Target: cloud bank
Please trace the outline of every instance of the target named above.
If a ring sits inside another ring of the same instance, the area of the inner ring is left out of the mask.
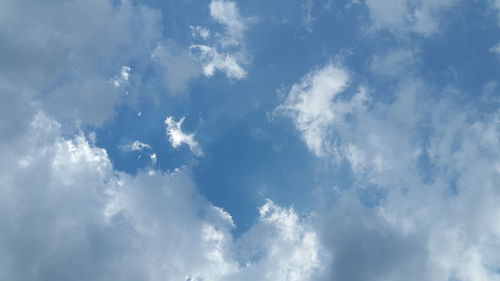
[[[156,10],[131,1],[72,0],[66,1],[1,1],[0,9],[0,168],[0,280],[38,281],[77,280],[191,281],[258,280],[316,281],[331,280],[376,281],[417,280],[446,281],[457,280],[500,281],[500,142],[500,118],[498,108],[488,109],[454,98],[459,90],[450,85],[442,89],[407,70],[416,56],[415,52],[397,48],[385,55],[371,57],[368,71],[393,79],[395,86],[387,88],[391,98],[381,99],[373,86],[343,64],[329,62],[318,66],[291,82],[275,112],[288,118],[307,149],[326,167],[317,177],[335,177],[331,185],[311,186],[311,193],[319,194],[312,212],[300,212],[267,199],[259,208],[253,225],[239,236],[232,234],[237,225],[229,212],[203,198],[194,180],[190,165],[167,172],[155,168],[157,158],[150,145],[137,141],[124,146],[125,150],[148,151],[153,164],[133,175],[116,170],[107,150],[97,145],[89,129],[110,122],[118,106],[134,104],[140,96],[144,77],[156,64],[163,70],[167,88],[172,92],[185,91],[189,80],[201,72],[191,56],[195,55],[205,75],[210,76],[219,71],[232,79],[247,78],[245,33],[251,20],[240,15],[236,2],[213,0],[208,7],[211,19],[224,28],[223,34],[204,27],[193,27],[191,31],[202,43],[190,45],[192,53],[177,47],[162,35],[161,14]],[[416,33],[427,36],[438,34],[440,12],[454,5],[455,1],[405,1],[369,0],[364,2],[377,28],[400,34]],[[196,156],[203,155],[202,142],[182,129],[183,121],[168,117],[164,124],[170,145],[176,149],[185,143]],[[494,80],[487,89],[494,95]]]

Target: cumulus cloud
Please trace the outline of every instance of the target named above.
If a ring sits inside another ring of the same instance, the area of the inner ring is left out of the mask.
[[[285,101],[277,110],[291,117],[298,130],[302,133],[302,137],[311,151],[312,151],[318,156],[322,156],[328,148],[326,143],[329,132],[329,127],[336,123],[340,123],[345,115],[357,110],[362,109],[364,101],[368,98],[365,92],[362,88],[350,100],[344,101],[336,100],[341,93],[349,86],[350,81],[350,77],[347,71],[340,66],[330,63],[320,69],[315,70],[302,77],[300,82],[292,86],[290,91],[287,95]]]
[[[115,280],[149,280],[167,277],[167,280],[183,280],[190,274],[213,280],[235,268],[237,263],[218,256],[230,240],[225,217],[220,217],[221,212],[196,194],[194,185],[185,171],[179,171],[169,174],[139,172],[137,176],[115,173],[105,151],[89,144],[82,135],[69,139],[58,138],[58,124],[42,115],[37,115],[30,128],[30,134],[18,139],[23,145],[8,147],[6,157],[2,159],[3,165],[9,162],[14,164],[1,172],[1,212],[10,216],[3,216],[0,220],[1,275],[6,279],[29,280],[102,280],[111,278]],[[200,212],[207,214],[204,219],[199,216]]]
[[[220,34],[216,33],[212,39],[210,29],[201,26],[191,27],[192,34],[195,38],[199,37],[204,41],[196,44],[194,43],[190,45],[191,53],[203,66],[203,74],[206,76],[213,76],[216,70],[225,73],[228,78],[241,79],[245,78],[247,74],[243,67],[248,61],[248,57],[245,50],[244,41],[244,34],[247,27],[251,20],[241,16],[235,2],[223,0],[212,0],[209,7],[212,18],[219,23],[224,26],[224,33]]]
[[[180,145],[184,144],[188,145],[191,151],[197,156],[202,156],[203,152],[201,146],[194,140],[195,134],[189,134],[182,132],[182,125],[186,117],[182,117],[177,123],[171,116],[166,118],[165,123],[166,127],[166,131],[170,142],[173,148],[178,148]]]
[[[314,230],[291,209],[282,208],[269,201],[261,207],[258,222],[242,239],[234,239],[230,231],[235,226],[230,215],[222,209],[211,204],[198,193],[187,169],[178,169],[170,173],[140,171],[133,176],[115,171],[105,150],[94,146],[81,135],[70,138],[61,138],[60,125],[40,111],[32,120],[26,133],[18,137],[15,143],[1,143],[0,150],[4,156],[0,161],[4,168],[0,173],[0,210],[3,215],[0,220],[0,278],[21,280],[158,280],[254,280],[256,275],[261,280],[308,280],[319,267],[319,240]]]
[[[322,251],[318,236],[314,229],[306,223],[302,222],[298,215],[292,208],[288,209],[279,207],[269,200],[259,209],[259,222],[241,238],[240,242],[243,256],[242,257],[248,266],[245,267],[237,280],[285,280],[295,281],[304,280],[314,280],[318,275],[322,273],[323,265],[328,258],[328,255]],[[256,264],[250,261],[257,259]]]
[[[319,276],[320,280],[500,280],[500,275],[497,270],[500,260],[498,256],[500,232],[494,221],[498,221],[500,212],[497,202],[500,198],[500,176],[498,160],[500,156],[500,124],[497,110],[482,113],[484,117],[478,118],[477,110],[462,105],[444,95],[432,98],[436,91],[421,81],[402,76],[394,93],[394,100],[382,102],[371,99],[363,110],[352,111],[349,119],[320,118],[329,122],[310,121],[320,117],[319,112],[335,113],[337,99],[331,99],[332,94],[324,96],[322,105],[314,105],[315,111],[305,109],[316,100],[313,88],[326,89],[324,79],[313,79],[317,77],[337,77],[337,93],[345,93],[348,77],[339,74],[347,71],[337,69],[329,75],[319,75],[324,68],[310,73],[290,90],[284,105],[309,148],[322,147],[322,153],[312,152],[324,159],[341,159],[350,166],[351,178],[350,182],[334,181],[334,186],[325,187],[336,195],[336,203],[317,212],[316,223],[321,242],[331,257],[325,275]],[[320,141],[311,146],[310,136],[316,129],[321,131],[316,136]],[[363,203],[370,198],[376,199],[373,204]],[[337,168],[332,168],[328,173],[337,173]],[[305,85],[294,90],[297,85]]]

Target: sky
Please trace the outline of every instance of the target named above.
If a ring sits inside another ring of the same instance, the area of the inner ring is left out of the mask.
[[[0,280],[35,281],[243,281],[247,280],[280,281],[500,281],[500,0],[116,0],[4,0],[0,2],[0,226]]]

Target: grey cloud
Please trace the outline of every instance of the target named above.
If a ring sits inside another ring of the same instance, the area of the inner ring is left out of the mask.
[[[147,58],[161,36],[160,15],[154,10],[124,2],[114,6],[108,1],[75,1],[3,1],[0,5],[2,15],[0,21],[0,59],[3,63],[0,67],[0,76],[9,83],[20,88],[30,89],[34,97],[60,118],[76,118],[89,123],[100,124],[113,113],[114,105],[124,101],[121,96],[124,91],[113,90],[111,84],[104,83],[120,72],[120,67],[129,61],[139,58]]]

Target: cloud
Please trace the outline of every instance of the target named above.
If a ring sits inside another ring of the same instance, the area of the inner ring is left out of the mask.
[[[224,26],[225,33],[221,34],[216,33],[212,39],[210,30],[202,26],[191,27],[193,37],[200,37],[204,42],[190,44],[191,54],[202,64],[204,76],[210,76],[214,75],[216,71],[224,72],[229,79],[242,79],[246,77],[247,73],[243,67],[248,61],[248,57],[245,50],[244,39],[244,35],[249,23],[253,20],[241,16],[235,2],[223,0],[212,0],[209,6],[211,15],[213,19]]]
[[[121,69],[120,74],[112,79],[110,81],[114,87],[118,87],[125,83],[129,80],[130,76],[131,68],[127,66],[122,66]]]
[[[162,279],[167,280],[254,280],[256,275],[261,280],[308,280],[319,267],[319,242],[314,230],[291,209],[282,208],[269,201],[261,207],[258,222],[242,239],[235,239],[229,231],[235,226],[230,215],[221,208],[212,205],[199,194],[187,167],[167,173],[156,171],[139,171],[135,176],[115,171],[105,150],[94,146],[82,135],[62,139],[60,125],[40,111],[30,123],[28,130],[13,143],[1,142],[0,151],[4,155],[0,162],[5,169],[0,170],[0,210],[4,215],[0,219],[0,278],[24,281],[35,280],[130,280],[141,281]]]
[[[195,192],[195,187],[185,170],[168,174],[139,172],[135,177],[115,172],[105,150],[93,146],[82,136],[66,139],[59,138],[58,124],[39,113],[31,125],[29,133],[18,139],[19,145],[1,146],[6,157],[2,159],[2,166],[11,162],[10,168],[1,171],[1,210],[4,215],[0,220],[0,241],[1,255],[0,275],[4,279],[31,280],[102,280],[111,278],[115,280],[149,280],[167,276],[169,280],[184,280],[188,274],[202,276],[208,280],[214,280],[236,268],[237,264],[223,256],[218,258],[230,240],[226,218],[221,216],[222,211],[212,206]],[[206,214],[202,219],[200,213]]]
[[[340,66],[330,63],[320,69],[312,71],[301,78],[300,82],[292,86],[283,104],[277,108],[277,111],[289,116],[293,119],[295,125],[302,135],[302,137],[311,151],[318,156],[323,156],[329,148],[327,142],[329,131],[329,127],[336,123],[340,123],[346,115],[362,108],[364,102],[367,98],[365,91],[361,88],[350,100],[334,102],[342,92],[349,86],[350,80],[349,73]]]
[[[295,211],[291,208],[287,209],[278,206],[273,202],[269,200],[259,209],[259,220],[238,242],[240,251],[241,261],[245,266],[232,280],[288,280],[292,281],[307,280],[315,280],[316,276],[322,272],[322,266],[328,257],[322,251],[318,236],[314,229],[305,221],[301,220]]]
[[[498,43],[498,44],[494,46],[491,49],[490,47],[490,52],[492,52],[498,55],[500,55],[500,43]]]
[[[377,101],[374,94],[363,109],[350,111],[350,118],[338,119],[330,117],[344,101],[337,99],[346,92],[348,83],[354,83],[343,68],[329,65],[306,75],[290,90],[282,107],[291,117],[306,143],[314,154],[335,164],[326,172],[337,176],[349,177],[349,181],[334,179],[333,186],[322,187],[334,195],[335,203],[316,210],[315,225],[324,251],[332,255],[326,273],[317,280],[402,280],[500,280],[497,268],[500,261],[498,257],[500,230],[493,221],[499,220],[500,209],[496,203],[500,198],[500,171],[499,167],[500,149],[500,120],[497,109],[490,111],[461,104],[451,98],[449,92],[439,93],[431,86],[403,73],[397,82],[393,100]],[[349,164],[349,174],[338,175],[341,163]],[[370,198],[375,199],[373,204],[364,203]]]
[[[115,86],[125,84],[134,85],[130,71],[132,61],[143,61],[148,57],[155,42],[161,39],[161,25],[159,13],[152,9],[126,1],[114,5],[109,1],[88,0],[90,1],[74,0],[76,1],[51,1],[42,4],[36,1],[4,1],[0,4],[1,16],[0,25],[7,27],[2,33],[0,58],[3,62],[0,71],[2,77],[15,87],[29,89],[45,107],[46,112],[55,115],[59,118],[70,118],[97,125],[101,124],[113,114],[115,105],[130,103],[136,98],[133,91]],[[132,95],[124,97],[127,90]],[[123,67],[117,76],[116,71]],[[89,15],[93,20],[89,21]]]
[[[407,0],[403,1],[393,0],[367,0],[365,3],[369,11],[372,20],[375,24],[375,29],[387,29],[397,34],[401,34],[409,32],[413,32],[425,36],[430,36],[438,32],[441,12],[455,4],[456,0],[427,0],[411,1]]]
[[[232,1],[220,0],[212,0],[209,6],[210,10],[210,14],[216,21],[225,26],[226,32],[226,36],[219,42],[223,45],[240,45],[243,39],[244,33],[247,27],[247,19],[241,17],[237,8],[236,3]]]
[[[195,134],[187,134],[182,131],[182,125],[186,117],[182,117],[177,123],[171,116],[166,118],[165,123],[166,127],[166,131],[170,142],[173,148],[177,148],[181,145],[184,144],[188,145],[191,151],[197,156],[202,156],[203,152],[201,147],[194,139]]]
[[[126,151],[135,151],[150,150],[152,149],[150,145],[143,143],[137,140],[127,145],[122,146],[121,148]]]
[[[308,0],[303,2],[301,6],[302,16],[302,23],[306,31],[310,33],[314,32],[313,31],[312,26],[315,20],[315,19],[312,14],[312,11],[314,3],[313,0]]]
[[[224,72],[228,78],[233,78],[240,79],[245,78],[247,74],[245,70],[238,64],[238,58],[231,54],[226,54],[220,53],[214,48],[204,45],[190,45],[191,50],[195,50],[198,58],[203,64],[203,74],[206,76],[213,76],[216,70]]]
[[[498,25],[500,25],[500,2],[499,0],[495,0],[491,2],[492,5],[497,11]]]

